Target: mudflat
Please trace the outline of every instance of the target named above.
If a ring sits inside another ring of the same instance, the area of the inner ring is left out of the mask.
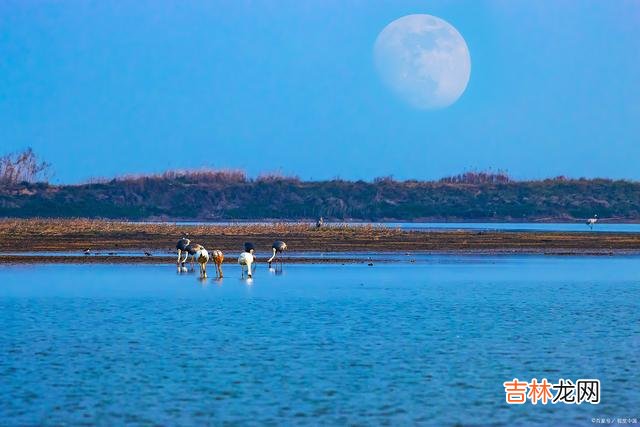
[[[586,255],[633,253],[640,253],[640,233],[553,232],[473,231],[468,230],[422,231],[405,230],[383,226],[341,225],[318,228],[307,223],[242,224],[221,225],[178,225],[163,223],[140,223],[78,219],[0,219],[0,252],[6,253],[0,257],[0,262],[138,262],[153,263],[169,261],[179,237],[187,233],[191,240],[211,249],[218,249],[228,253],[235,253],[241,250],[243,242],[252,241],[261,252],[269,252],[273,240],[285,240],[290,251],[302,254],[298,262],[345,262],[345,258],[333,260],[329,257],[304,256],[304,252],[364,252],[409,253],[413,252],[498,254],[502,253]],[[87,249],[105,256],[38,256],[44,252],[79,252]],[[140,256],[128,257],[109,256],[109,252],[132,251],[140,250]],[[150,252],[151,256],[144,256],[144,251]]]

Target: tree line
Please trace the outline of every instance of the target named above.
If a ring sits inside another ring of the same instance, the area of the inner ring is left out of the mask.
[[[338,178],[324,181],[306,181],[273,173],[250,178],[242,171],[201,169],[192,171],[171,171],[154,175],[132,175],[116,178],[92,180],[84,184],[52,185],[42,182],[50,167],[30,150],[3,157],[0,164],[0,217],[96,217],[120,219],[249,220],[291,220],[312,219],[322,216],[335,220],[398,221],[564,221],[583,220],[597,214],[602,218],[632,221],[640,220],[640,182],[604,179],[573,179],[562,177],[540,180],[519,181],[511,179],[505,172],[469,172],[435,181],[397,180],[390,176],[367,181],[351,181]]]

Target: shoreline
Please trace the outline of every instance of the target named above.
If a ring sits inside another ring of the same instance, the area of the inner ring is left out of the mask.
[[[534,217],[529,220],[516,219],[507,217],[498,219],[491,217],[485,219],[479,218],[469,219],[458,217],[432,217],[405,219],[382,218],[378,220],[356,219],[332,220],[326,223],[325,226],[338,225],[374,225],[388,226],[392,224],[518,224],[570,224],[585,225],[585,218],[550,217],[546,216],[542,219]],[[227,219],[195,218],[173,218],[167,219],[150,217],[146,219],[106,219],[109,221],[136,224],[195,225],[203,224],[216,225],[239,225],[262,224],[300,224],[315,225],[317,218],[274,218],[252,219]],[[597,224],[620,224],[627,225],[640,224],[640,218],[631,217],[618,219],[605,218],[605,222],[600,222]],[[44,219],[39,217],[28,217],[23,219]]]
[[[330,265],[341,264],[379,264],[397,263],[410,264],[424,262],[424,258],[416,261],[415,257],[495,257],[528,256],[571,257],[595,257],[640,256],[640,250],[629,251],[623,250],[608,250],[596,251],[592,250],[576,251],[557,250],[551,251],[434,251],[405,254],[397,253],[396,258],[389,254],[381,255],[371,259],[365,257],[366,252],[359,254],[355,252],[343,257],[331,256],[331,252],[324,256],[297,254],[293,257],[283,257],[284,265],[307,264]],[[127,264],[136,265],[176,265],[176,256],[162,255],[145,256],[141,251],[141,255],[128,256],[122,255],[58,255],[40,254],[36,255],[20,254],[0,254],[0,265],[68,264],[89,265]],[[225,254],[224,266],[237,264],[238,251]],[[257,265],[266,264],[267,256],[261,256],[256,260]]]
[[[259,259],[269,253],[273,240],[285,240],[291,254],[297,254],[288,262],[310,262],[325,263],[332,262],[331,253],[345,254],[334,262],[346,262],[352,252],[355,262],[361,262],[357,254],[370,253],[383,260],[385,254],[514,255],[522,254],[549,255],[640,255],[640,233],[611,232],[483,231],[472,230],[420,231],[364,225],[339,225],[318,229],[306,223],[288,223],[232,225],[185,225],[129,223],[80,219],[70,220],[6,220],[0,220],[0,263],[74,262],[81,263],[175,263],[175,243],[183,233],[187,233],[192,241],[203,245],[210,250],[218,249],[224,252],[229,263],[241,252],[244,241],[255,242]],[[88,248],[93,255],[86,256],[81,253]],[[145,251],[151,252],[153,256],[144,256]]]

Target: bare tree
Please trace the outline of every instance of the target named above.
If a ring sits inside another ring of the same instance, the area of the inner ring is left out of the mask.
[[[39,160],[37,156],[30,147],[23,151],[16,153],[10,153],[0,157],[0,183],[9,184],[13,184],[23,182],[47,182],[50,175],[50,169],[51,165],[45,161]]]

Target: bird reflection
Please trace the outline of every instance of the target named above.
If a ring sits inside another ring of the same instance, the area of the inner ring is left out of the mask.
[[[270,273],[278,276],[283,274],[283,270],[282,266],[277,266],[276,264],[276,267],[269,267],[269,271]]]

